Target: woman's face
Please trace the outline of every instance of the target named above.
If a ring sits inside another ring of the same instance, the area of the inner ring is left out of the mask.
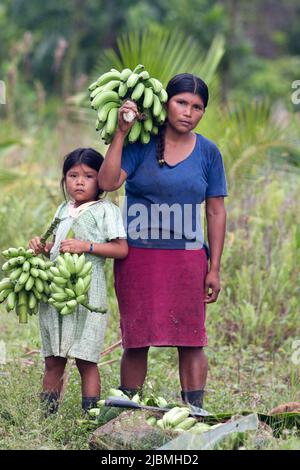
[[[80,164],[74,166],[67,172],[65,180],[66,184],[66,188],[69,195],[76,203],[77,205],[94,200],[96,199],[97,193],[99,189],[97,178],[98,172],[94,169],[84,164]]]
[[[181,133],[185,133],[189,132],[195,128],[201,119],[205,111],[204,103],[202,99],[199,95],[188,92],[184,92],[174,96],[169,100],[167,104],[168,120],[168,124],[178,132]]]

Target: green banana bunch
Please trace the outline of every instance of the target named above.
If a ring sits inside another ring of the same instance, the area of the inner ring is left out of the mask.
[[[121,71],[113,69],[103,74],[94,82],[89,86],[91,105],[97,112],[96,130],[100,132],[101,138],[108,146],[112,141],[118,125],[118,113],[119,109],[125,101],[129,99],[135,101],[138,108],[139,114],[124,143],[133,143],[139,140],[144,144],[150,143],[151,135],[157,135],[159,126],[165,122],[167,116],[165,105],[168,99],[168,95],[162,84],[158,79],[151,77],[149,73],[142,64],[138,64],[133,70],[126,68]],[[127,116],[128,121],[132,120],[132,116]]]
[[[157,426],[164,430],[170,430],[176,433],[182,433],[187,431],[196,434],[201,434],[207,431],[212,427],[207,424],[199,422],[193,417],[189,417],[190,411],[187,407],[175,407],[171,409],[171,410],[164,414],[163,418],[157,420],[155,417],[151,416],[147,418],[147,424],[153,426]]]
[[[94,312],[105,313],[107,309],[96,308],[88,304],[88,292],[90,287],[92,276],[92,262],[86,262],[84,253],[79,256],[78,254],[65,253],[57,257],[53,266],[50,267],[48,276],[50,277],[51,281],[49,288],[50,292],[48,303],[53,305],[61,315],[66,315],[74,313],[80,304],[89,310]]]
[[[53,263],[49,261],[45,261],[39,257],[34,255],[34,251],[23,247],[17,248],[9,248],[1,253],[8,260],[3,264],[2,269],[7,276],[0,282],[0,303],[6,301],[6,309],[8,312],[15,310],[19,318],[19,323],[27,323],[29,315],[37,314],[40,301],[48,303],[48,295],[50,292],[48,270]]]

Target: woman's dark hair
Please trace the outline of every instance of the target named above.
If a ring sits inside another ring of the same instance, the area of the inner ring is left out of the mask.
[[[208,87],[204,81],[198,77],[188,73],[182,73],[174,76],[168,83],[166,89],[168,96],[168,100],[174,96],[181,93],[188,92],[195,94],[198,94],[202,98],[205,109],[208,103],[209,95]],[[156,142],[156,156],[159,164],[161,167],[165,163],[164,158],[165,134],[166,124],[160,126]]]
[[[104,160],[103,156],[95,150],[91,148],[77,148],[65,156],[62,171],[63,175],[61,181],[61,188],[63,192],[65,199],[67,200],[65,187],[66,175],[69,170],[74,166],[84,164],[92,168],[98,172]],[[100,187],[95,197],[99,198],[104,192]]]

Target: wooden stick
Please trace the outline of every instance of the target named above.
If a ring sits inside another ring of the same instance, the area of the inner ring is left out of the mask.
[[[101,353],[101,356],[103,356],[107,355],[115,349],[121,345],[122,341],[123,340],[119,340],[119,341],[110,346],[105,350]]]
[[[106,365],[112,364],[113,363],[119,361],[119,359],[111,359],[111,360],[104,362],[98,364],[99,367]]]

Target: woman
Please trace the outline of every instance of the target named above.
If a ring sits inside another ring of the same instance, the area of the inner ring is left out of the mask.
[[[106,191],[116,191],[126,180],[126,202],[125,211],[129,249],[128,258],[115,261],[115,287],[120,309],[122,338],[124,351],[121,363],[121,389],[130,396],[143,386],[147,370],[147,354],[150,346],[177,346],[179,356],[179,371],[183,401],[202,408],[207,374],[207,360],[203,350],[207,343],[205,324],[205,305],[216,301],[220,290],[220,261],[225,237],[226,215],[223,198],[227,195],[226,179],[221,154],[214,143],[193,131],[204,115],[208,100],[208,88],[202,80],[190,74],[179,74],[172,78],[167,86],[168,99],[166,124],[160,128],[158,137],[152,137],[148,145],[130,144],[123,148],[124,140],[133,123],[124,121],[123,114],[132,111],[139,117],[135,102],[126,101],[119,111],[118,129],[99,173],[99,185]],[[209,270],[200,221],[200,205],[205,199],[206,205],[207,233],[210,250],[210,263]]]

